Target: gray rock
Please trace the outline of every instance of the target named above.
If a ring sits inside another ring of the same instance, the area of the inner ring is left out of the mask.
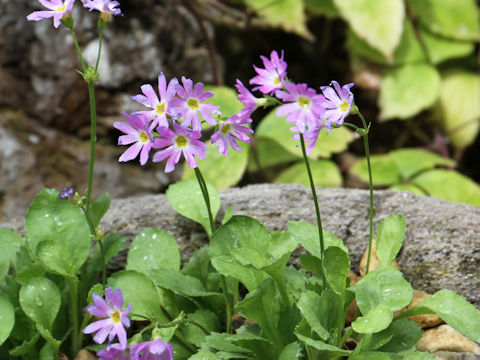
[[[397,191],[375,191],[374,212],[374,226],[391,214],[403,214],[407,223],[406,237],[398,258],[400,269],[415,288],[432,293],[441,289],[452,289],[464,296],[480,309],[480,208]],[[159,227],[170,232],[177,239],[184,261],[196,249],[207,242],[206,235],[200,226],[174,212],[170,207],[164,195],[150,195],[114,200],[109,211],[101,223],[106,232],[120,231],[131,240],[145,227]],[[314,206],[309,189],[299,185],[272,185],[264,184],[220,191],[222,206],[217,221],[221,219],[226,205],[232,205],[235,213],[254,217],[271,230],[286,229],[288,220],[315,222]],[[324,228],[342,238],[350,251],[353,270],[358,272],[358,262],[368,243],[368,191],[347,189],[317,189]],[[21,228],[22,222],[6,224],[11,228]],[[117,266],[124,261],[124,257],[112,266]]]
[[[439,360],[480,360],[480,355],[476,355],[472,353],[464,352],[456,352],[438,351],[433,354],[437,357],[434,359]]]

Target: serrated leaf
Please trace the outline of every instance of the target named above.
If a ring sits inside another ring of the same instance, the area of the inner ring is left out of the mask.
[[[372,174],[372,181],[375,186],[382,186],[394,184],[401,181],[401,175],[392,157],[388,154],[370,155],[370,159]],[[356,176],[365,183],[369,182],[368,170],[366,158],[360,158],[350,169],[350,173]]]
[[[393,319],[393,312],[388,306],[380,304],[370,309],[366,315],[357,318],[351,325],[354,331],[359,333],[368,334],[377,333],[385,329],[389,326]]]
[[[380,223],[375,234],[376,252],[381,266],[389,266],[395,259],[401,247],[404,237],[406,229],[406,225],[405,218],[401,215],[390,215]]]
[[[381,52],[389,59],[393,57],[394,50],[398,46],[403,30],[403,23],[405,15],[404,5],[402,0],[378,0],[374,2],[367,0],[334,0],[334,3],[339,10],[343,18],[348,22],[350,26],[360,38],[364,39],[372,46]]]
[[[445,132],[449,134],[450,139],[455,146],[462,148],[472,144],[476,138],[480,128],[480,103],[478,100],[480,97],[480,76],[473,73],[463,72],[446,75],[442,80],[440,92],[440,102],[441,123]]]
[[[36,333],[32,338],[28,340],[24,340],[22,344],[17,346],[9,351],[9,354],[13,356],[19,356],[24,355],[30,352],[33,348],[37,342],[40,337],[40,333]],[[0,343],[1,345],[1,340]]]
[[[262,120],[256,130],[256,134],[257,138],[267,138],[275,141],[286,150],[295,155],[299,158],[303,157],[299,141],[292,138],[293,132],[289,129],[293,126],[285,121],[285,117],[279,118],[275,115],[275,108]],[[334,129],[328,134],[326,130],[321,130],[315,147],[309,155],[310,159],[317,159],[320,157],[329,158],[332,154],[344,151],[348,146],[348,144],[354,140],[353,132],[344,127],[337,128],[339,129]]]
[[[308,39],[312,39],[312,36],[306,26],[306,20],[304,12],[304,5],[303,1],[291,0],[278,0],[274,2],[270,0],[245,0],[245,3],[260,16],[264,18],[273,26],[278,27],[286,31],[295,33]]]
[[[313,178],[316,186],[329,187],[341,187],[343,178],[338,167],[334,162],[327,160],[319,160],[317,161],[310,161],[310,166]],[[293,165],[281,172],[275,180],[274,183],[294,183],[306,186],[310,186],[310,184],[307,172],[305,168],[305,164],[303,161]]]
[[[158,229],[147,228],[137,235],[130,246],[127,258],[126,270],[134,270],[148,274],[149,271],[160,268],[176,270],[180,270],[180,252],[176,241],[173,236],[164,230]]]
[[[388,70],[382,81],[380,88],[379,104],[381,111],[381,117],[386,120],[396,118],[403,119],[407,119],[432,106],[438,98],[440,90],[440,76],[437,70],[433,67],[426,64],[410,64]]]
[[[7,297],[0,293],[0,320],[1,318],[0,325],[0,345],[4,343],[7,338],[9,337],[15,323],[14,308],[10,302]]]
[[[389,155],[395,163],[403,179],[410,179],[419,172],[425,170],[432,169],[436,166],[456,167],[456,161],[444,157],[432,152],[426,150],[413,148],[404,148],[397,150],[391,151]]]
[[[61,298],[60,291],[53,281],[42,277],[37,278],[31,278],[24,283],[20,289],[19,296],[20,305],[25,314],[38,325],[40,325],[48,331],[51,331],[53,323],[58,313],[61,302]]]
[[[469,178],[455,171],[438,169],[425,172],[416,177],[412,181],[414,184],[427,191],[429,195],[454,202],[470,204],[476,206],[480,206],[480,186]]]
[[[412,10],[413,15],[419,19],[421,24],[432,32],[448,38],[463,40],[480,40],[479,10],[475,0],[444,0],[440,1],[432,0],[408,0],[408,3]]]
[[[166,192],[167,199],[172,208],[180,214],[202,225],[208,234],[211,235],[211,230],[208,212],[203,195],[197,180],[184,180],[169,186]],[[220,199],[217,192],[214,187],[207,183],[207,186],[213,219],[215,219],[217,213],[220,207]]]
[[[217,355],[209,351],[202,350],[200,351],[189,358],[187,359],[190,360],[221,360]]]
[[[237,184],[242,177],[247,167],[250,150],[250,146],[249,144],[238,141],[238,144],[243,152],[239,152],[230,148],[227,157],[219,153],[217,145],[209,143],[207,145],[207,154],[205,160],[197,159],[198,166],[202,170],[202,174],[206,182],[218,189],[225,189]],[[187,163],[185,163],[182,179],[196,179],[195,171],[189,167]]]
[[[325,343],[321,341],[312,339],[303,335],[296,333],[296,335],[299,339],[301,341],[305,343],[305,344],[325,353],[326,354],[333,356],[347,356],[353,353],[349,350],[344,350],[335,346]]]

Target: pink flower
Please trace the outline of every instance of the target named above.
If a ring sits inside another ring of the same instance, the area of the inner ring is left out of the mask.
[[[62,18],[67,14],[71,13],[73,6],[75,0],[64,0],[66,1],[58,0],[39,0],[40,3],[50,11],[36,11],[32,13],[27,16],[27,20],[32,21],[37,21],[48,18],[53,17],[54,28],[58,28],[60,24]]]
[[[238,78],[235,86],[239,93],[238,100],[242,102],[246,106],[241,110],[241,114],[248,118],[249,118],[252,113],[260,106],[264,105],[266,102],[266,98],[258,98],[253,95],[244,85]]]
[[[122,114],[129,123],[121,122],[115,122],[113,126],[126,134],[119,137],[118,141],[118,145],[124,145],[133,144],[120,156],[119,161],[122,162],[128,161],[136,158],[141,151],[140,160],[140,164],[143,165],[147,162],[153,142],[153,136],[148,126],[148,122],[141,116],[134,113],[130,115],[123,112]]]
[[[131,360],[131,356],[130,354],[131,350],[130,347],[123,348],[120,343],[116,343],[98,352],[97,351],[97,356],[99,356],[99,360]]]
[[[134,346],[132,350],[132,360],[173,360],[173,350],[172,345],[164,342],[160,338],[152,341],[139,343]]]
[[[118,1],[106,0],[82,0],[83,6],[91,11],[94,10],[100,11],[102,13],[108,13],[116,16],[117,15],[122,15],[120,8],[115,8],[120,5]]]
[[[353,103],[354,97],[350,89],[355,84],[350,83],[340,87],[339,83],[335,81],[332,81],[333,88],[330,86],[322,86],[321,89],[325,97],[321,104],[326,109],[322,117],[326,119],[325,126],[330,133],[332,122],[339,126],[343,124],[344,120],[350,112]]]
[[[253,130],[243,125],[244,124],[253,122],[248,118],[240,117],[237,113],[229,118],[222,124],[220,126],[218,131],[211,135],[211,144],[217,143],[219,153],[223,154],[226,158],[228,155],[229,144],[235,151],[242,152],[242,150],[237,143],[237,139],[245,143],[249,143],[250,139],[247,133],[253,133]]]
[[[207,148],[205,144],[198,139],[201,137],[201,132],[182,127],[175,122],[173,122],[174,131],[168,128],[163,127],[159,127],[157,131],[162,138],[155,139],[153,147],[156,148],[165,148],[157,152],[153,157],[153,162],[158,162],[168,158],[165,170],[166,173],[173,171],[183,152],[183,154],[190,168],[196,168],[197,164],[195,156],[201,159],[205,158]]]
[[[308,156],[311,152],[315,146],[318,139],[319,134],[323,126],[323,124],[321,120],[317,120],[314,126],[310,128],[309,129],[309,130],[303,133],[304,138],[304,142],[308,144],[306,148],[306,152]],[[298,129],[295,126],[290,129],[291,131],[296,132],[292,137],[296,140],[300,140],[300,137]]]
[[[127,348],[127,340],[125,328],[130,326],[130,321],[127,316],[131,309],[131,305],[128,305],[126,309],[122,310],[123,304],[123,295],[121,289],[116,289],[114,293],[110,287],[105,290],[105,296],[108,302],[98,295],[93,292],[93,300],[95,305],[90,305],[85,309],[92,315],[103,319],[89,324],[82,332],[86,334],[96,333],[93,340],[101,345],[109,336],[109,342],[111,342],[116,335],[123,349]]]
[[[259,90],[264,94],[273,94],[274,91],[282,88],[282,83],[286,75],[287,63],[283,59],[284,54],[282,50],[280,59],[278,55],[277,51],[272,51],[269,59],[263,56],[260,56],[264,65],[265,69],[260,68],[253,66],[258,75],[250,79],[249,83],[260,85],[253,88],[253,91]]]
[[[137,95],[132,97],[133,100],[143,105],[152,109],[148,111],[140,111],[135,112],[142,115],[153,121],[148,128],[153,129],[157,126],[169,127],[170,126],[166,115],[173,116],[174,114],[171,104],[171,102],[176,93],[176,87],[179,81],[174,77],[167,85],[167,80],[162,72],[158,77],[158,89],[160,97],[159,98],[150,84],[141,85],[142,94]]]
[[[206,122],[212,125],[216,125],[217,122],[213,116],[213,114],[221,115],[221,112],[218,106],[215,106],[209,103],[204,103],[207,99],[213,96],[213,93],[208,91],[203,92],[204,87],[203,83],[197,83],[193,87],[193,81],[184,77],[182,77],[183,88],[179,83],[176,87],[178,97],[172,100],[172,106],[177,107],[180,114],[184,117],[184,121],[182,123],[182,127],[187,127],[191,125],[194,131],[201,131],[201,120],[199,115],[201,115]]]
[[[312,128],[316,126],[316,122],[320,117],[324,111],[324,109],[321,105],[324,99],[323,95],[317,94],[314,89],[307,87],[307,84],[296,84],[287,82],[283,84],[286,90],[287,91],[279,90],[276,91],[276,96],[284,102],[288,103],[281,106],[276,110],[276,116],[281,117],[287,115],[286,121],[295,124],[296,128],[299,132],[304,133],[307,131],[307,127]]]

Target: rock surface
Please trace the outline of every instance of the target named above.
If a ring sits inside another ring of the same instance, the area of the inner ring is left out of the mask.
[[[427,351],[431,353],[442,351],[453,352],[459,352],[470,353],[476,355],[480,355],[480,346],[457,331],[447,324],[425,331],[417,343],[417,349],[420,351]]]
[[[423,197],[406,192],[392,191],[376,191],[374,205],[374,226],[391,214],[401,214],[405,216],[407,225],[406,237],[398,258],[400,269],[415,288],[432,294],[441,289],[455,290],[480,308],[480,208],[460,204],[456,204],[430,197]],[[168,231],[177,239],[184,259],[208,240],[202,227],[174,212],[170,207],[164,195],[151,195],[114,200],[102,223],[105,232],[119,231],[132,240],[144,227],[159,227]],[[288,220],[315,222],[315,212],[309,189],[299,185],[273,185],[263,184],[220,191],[222,206],[217,220],[221,219],[226,205],[232,205],[234,214],[253,216],[271,230],[286,229]],[[358,274],[358,265],[368,241],[368,191],[347,189],[319,189],[318,193],[324,228],[342,238],[350,251],[352,267]],[[3,225],[20,231],[24,220],[18,220]]]

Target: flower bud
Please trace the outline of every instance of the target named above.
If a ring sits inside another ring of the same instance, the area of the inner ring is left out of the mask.
[[[73,28],[74,22],[73,18],[69,12],[65,13],[61,19],[61,21],[66,28],[72,29]]]
[[[96,72],[94,67],[93,66],[89,66],[86,70],[83,75],[83,77],[87,83],[96,83],[99,77],[99,74]]]

